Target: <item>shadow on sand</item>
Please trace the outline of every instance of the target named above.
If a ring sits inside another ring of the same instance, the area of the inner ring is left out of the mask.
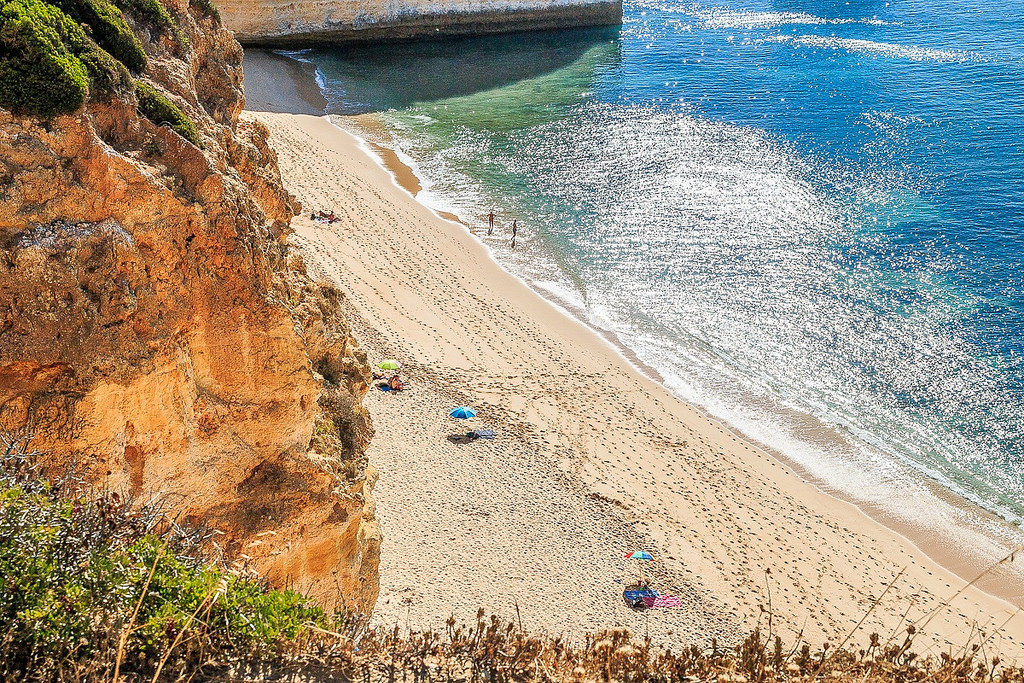
[[[327,102],[316,80],[316,67],[311,63],[294,59],[269,51],[257,49],[246,49],[243,58],[244,84],[247,110],[262,112],[318,115],[326,114]]]

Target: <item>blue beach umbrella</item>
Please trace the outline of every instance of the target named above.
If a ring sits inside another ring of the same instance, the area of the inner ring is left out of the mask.
[[[649,553],[645,551],[635,551],[625,555],[625,559],[633,559],[645,561],[653,561],[653,556]]]
[[[458,419],[468,419],[476,416],[476,412],[471,408],[464,406],[459,406],[450,411],[449,416]]]

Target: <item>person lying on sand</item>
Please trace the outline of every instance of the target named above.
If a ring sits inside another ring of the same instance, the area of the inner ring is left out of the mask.
[[[310,215],[311,220],[331,224],[340,221],[340,218],[335,215],[333,211],[328,213],[320,210]]]

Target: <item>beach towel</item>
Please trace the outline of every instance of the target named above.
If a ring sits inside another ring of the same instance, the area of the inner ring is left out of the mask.
[[[677,607],[681,607],[682,605],[680,598],[673,595],[661,595],[654,597],[644,597],[643,600],[644,604],[650,609]]]
[[[658,598],[659,594],[655,591],[649,588],[642,589],[638,588],[627,588],[623,593],[623,599],[628,606],[633,609],[646,609],[648,600],[652,601]]]
[[[624,599],[631,602],[639,600],[654,599],[660,596],[656,591],[650,589],[634,589],[632,590],[624,590],[623,595]]]

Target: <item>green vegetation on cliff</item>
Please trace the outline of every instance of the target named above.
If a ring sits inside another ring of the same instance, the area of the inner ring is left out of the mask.
[[[116,5],[125,13],[131,16],[136,20],[151,27],[156,32],[162,34],[166,33],[172,35],[180,48],[185,48],[188,44],[188,38],[181,30],[177,21],[168,11],[160,0],[115,0]]]
[[[107,96],[129,81],[124,68],[85,34],[84,30],[61,10],[41,0],[0,0],[0,104],[17,113],[47,118],[58,114],[78,110],[92,91],[96,96]]]
[[[196,126],[176,105],[150,85],[137,80],[135,88],[140,113],[154,123],[161,125],[167,125],[184,138],[199,147],[200,142]]]
[[[75,110],[83,104],[88,93],[88,75],[85,65],[76,53],[76,47],[86,38],[80,27],[59,10],[38,0],[10,0],[0,10],[0,45],[3,51],[0,61],[0,100],[14,112],[42,116],[49,116],[58,112]]]
[[[99,45],[133,72],[140,72],[145,69],[147,61],[146,54],[139,40],[128,25],[120,9],[107,0],[55,0],[54,4],[74,20],[89,27],[95,40]]]
[[[70,476],[53,482],[40,477],[24,441],[0,441],[0,634],[0,679],[9,680],[111,679],[114,668],[124,675],[153,677],[161,667],[170,680],[186,669],[199,670],[207,658],[230,656],[253,658],[267,657],[314,625],[327,622],[323,612],[296,592],[271,590],[254,578],[206,558],[211,534],[200,528],[185,529],[163,514],[158,506],[138,504],[111,493],[88,499],[79,494],[83,483]]]
[[[195,124],[181,109],[150,85],[137,81],[133,84],[129,71],[140,72],[146,68],[147,58],[141,43],[126,22],[122,8],[139,22],[174,35],[180,47],[187,46],[187,39],[177,22],[159,0],[117,0],[117,5],[105,0],[0,0],[0,106],[17,114],[46,119],[76,111],[90,100],[137,97],[139,113],[159,125],[166,124],[191,143],[199,145],[199,135]]]
[[[132,14],[135,18],[146,22],[159,29],[170,30],[178,24],[159,0],[115,0],[117,6],[123,11]]]

